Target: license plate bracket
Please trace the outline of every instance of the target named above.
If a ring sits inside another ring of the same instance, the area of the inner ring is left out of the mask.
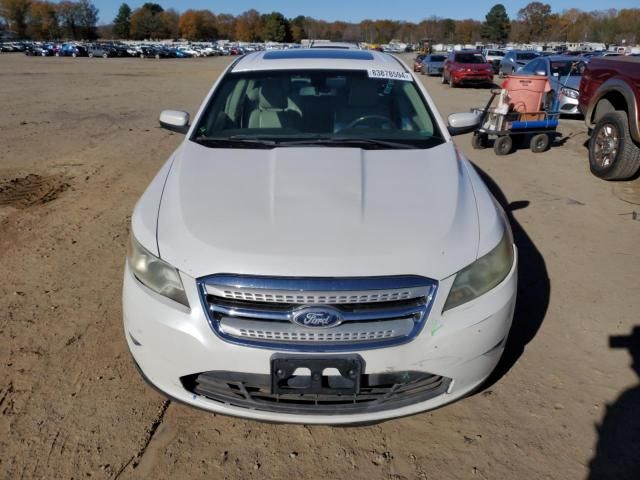
[[[364,360],[358,355],[346,355],[338,357],[298,356],[275,354],[271,359],[271,394],[330,394],[353,395],[359,393],[361,376],[364,370]],[[339,375],[334,375],[336,370]],[[329,368],[333,372],[328,372]]]

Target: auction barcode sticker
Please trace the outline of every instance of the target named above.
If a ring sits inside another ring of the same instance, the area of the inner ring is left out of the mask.
[[[370,69],[368,69],[368,78],[385,79],[406,81],[412,81],[412,77],[409,73],[397,70]]]

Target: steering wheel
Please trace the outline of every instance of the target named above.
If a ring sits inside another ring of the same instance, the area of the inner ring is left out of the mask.
[[[340,130],[345,130],[354,128],[359,125],[369,121],[374,121],[382,126],[386,123],[392,127],[396,127],[392,119],[388,117],[383,115],[372,114],[368,115],[362,116],[356,119]]]

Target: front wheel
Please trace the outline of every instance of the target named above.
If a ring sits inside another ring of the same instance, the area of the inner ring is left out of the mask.
[[[624,180],[633,177],[640,169],[640,149],[633,141],[630,135],[628,119],[625,111],[613,111],[600,118],[593,130],[589,144],[589,160],[591,172],[598,177],[607,180]]]
[[[486,135],[479,133],[477,133],[472,136],[472,148],[473,148],[477,150],[485,149],[487,146],[487,139]]]
[[[549,136],[544,133],[540,133],[542,134],[537,134],[532,137],[530,145],[532,152],[536,153],[540,153],[544,152],[549,148],[550,142]]]
[[[494,151],[496,155],[502,156],[507,155],[511,152],[513,145],[512,138],[508,135],[502,136],[497,138],[494,143]]]

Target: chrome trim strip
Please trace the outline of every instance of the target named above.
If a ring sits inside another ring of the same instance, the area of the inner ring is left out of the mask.
[[[373,321],[400,318],[421,315],[426,307],[422,305],[415,306],[378,310],[355,312],[341,312],[341,316],[344,322],[365,321]],[[215,304],[211,304],[209,309],[213,314],[218,313],[226,316],[278,321],[290,321],[296,308],[289,309],[281,312],[272,312],[264,310],[237,308],[229,308]]]
[[[324,329],[318,330],[297,328],[295,324],[287,322],[275,322],[271,323],[251,320],[241,320],[224,317],[220,320],[220,329],[221,333],[240,339],[254,339],[275,342],[308,343],[337,342],[352,342],[357,343],[375,340],[407,337],[413,329],[414,321],[410,318],[399,319],[380,323],[376,322],[366,323],[348,323],[332,329]]]
[[[343,292],[354,291],[359,292],[373,290],[395,290],[431,286],[434,282],[433,280],[417,276],[365,277],[336,278],[322,277],[317,278],[301,277],[270,277],[221,274],[200,278],[200,282],[208,286],[220,286],[237,289],[284,290],[291,292]]]

